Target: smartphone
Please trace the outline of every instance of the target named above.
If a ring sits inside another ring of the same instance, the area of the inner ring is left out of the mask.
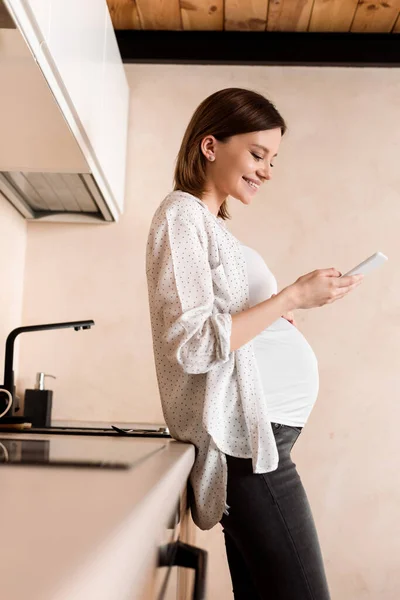
[[[386,262],[389,259],[381,252],[376,252],[368,258],[352,269],[346,273],[341,276],[342,277],[344,276],[355,275],[363,273],[364,275]]]

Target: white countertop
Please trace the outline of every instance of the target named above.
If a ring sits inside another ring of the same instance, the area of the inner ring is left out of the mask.
[[[1,598],[8,600],[130,600],[139,593],[162,532],[175,507],[193,464],[195,455],[193,446],[168,439],[116,437],[67,436],[0,432],[0,438],[6,440],[50,440],[50,457],[67,456],[71,458],[82,455],[91,460],[105,458],[134,464],[131,468],[114,470],[98,468],[49,467],[0,465],[0,582]]]

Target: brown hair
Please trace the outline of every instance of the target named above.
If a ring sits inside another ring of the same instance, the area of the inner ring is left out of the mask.
[[[204,190],[207,160],[201,150],[200,146],[202,139],[208,135],[212,135],[219,141],[224,142],[235,135],[276,128],[280,127],[282,136],[286,132],[287,126],[284,120],[275,107],[270,101],[260,94],[250,90],[239,88],[226,88],[215,93],[203,100],[194,113],[186,129],[178,155],[174,176],[174,190],[182,190],[200,198]],[[218,216],[224,219],[230,219],[231,217],[227,209],[227,204],[225,200],[220,208]]]

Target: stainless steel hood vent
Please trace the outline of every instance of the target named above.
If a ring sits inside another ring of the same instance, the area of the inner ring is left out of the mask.
[[[112,221],[112,217],[109,213],[92,174],[62,173],[12,172],[0,172],[0,192],[26,219],[35,220],[57,221],[62,215],[62,222],[68,221],[68,215],[71,221],[76,221],[76,216],[79,215],[79,222],[87,221],[92,222],[97,219],[101,221]]]

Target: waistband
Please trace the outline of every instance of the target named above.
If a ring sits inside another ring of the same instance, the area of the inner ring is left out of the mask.
[[[295,426],[289,425],[273,422],[271,422],[271,427],[272,425],[273,430],[284,428],[294,429],[295,430],[300,431],[304,428],[301,426]]]

